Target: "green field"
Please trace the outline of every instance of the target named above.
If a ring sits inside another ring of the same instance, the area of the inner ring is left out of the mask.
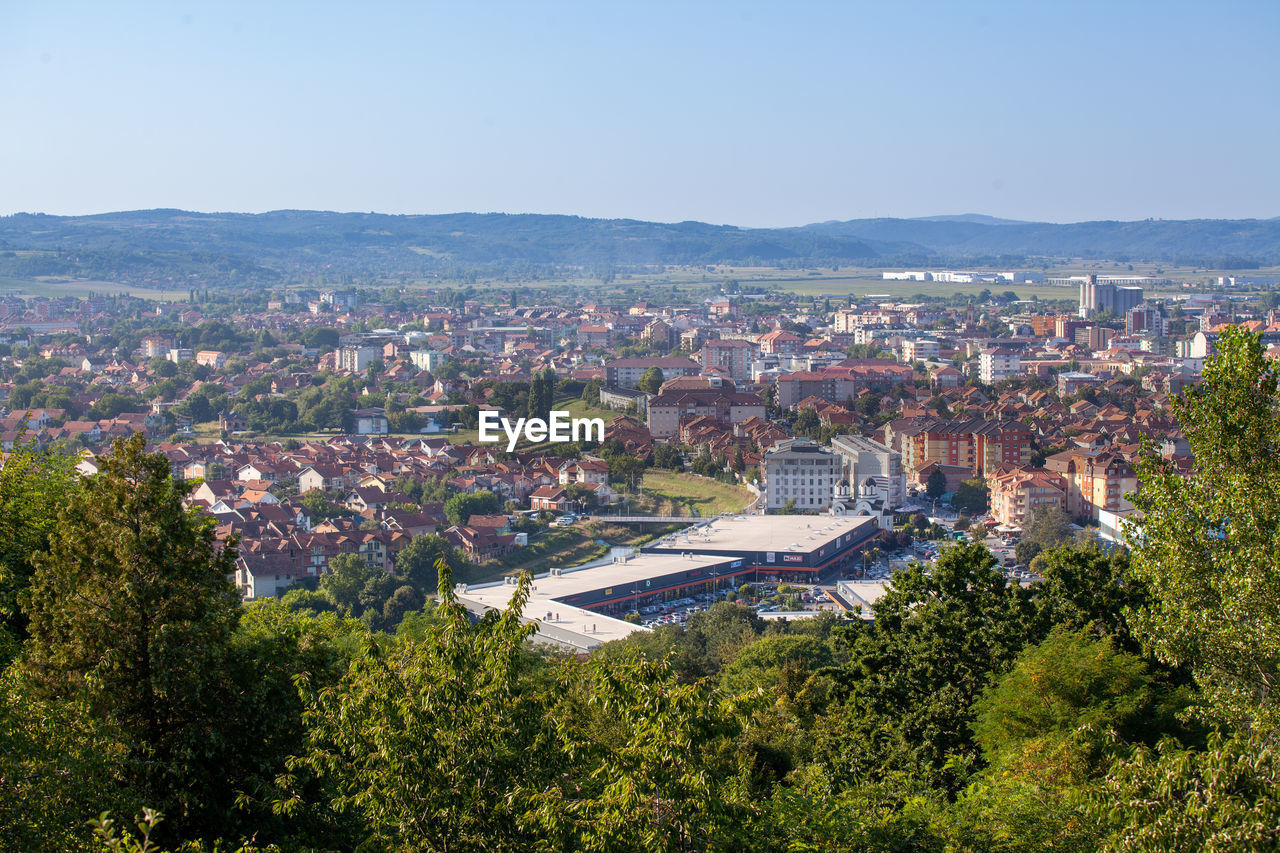
[[[650,510],[658,514],[665,514],[672,509],[683,510],[671,514],[694,515],[709,517],[724,513],[740,513],[755,497],[744,487],[722,483],[695,475],[662,470],[650,470],[645,472],[641,488],[643,495],[651,503],[647,507],[645,501],[632,501],[632,508],[639,512]]]
[[[28,297],[41,296],[53,298],[65,296],[86,297],[92,294],[102,296],[125,294],[141,298],[165,301],[186,301],[188,293],[186,289],[165,290],[138,287],[112,282],[52,278],[22,279],[6,277],[0,277],[0,290],[18,290]]]

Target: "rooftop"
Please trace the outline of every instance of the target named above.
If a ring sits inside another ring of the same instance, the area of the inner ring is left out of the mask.
[[[670,554],[637,554],[624,561],[595,566],[561,570],[558,576],[549,573],[535,577],[529,599],[523,611],[524,618],[539,621],[539,633],[544,640],[586,649],[650,629],[595,612],[563,603],[560,599],[604,588],[634,586],[642,592],[646,580],[693,569],[708,569],[725,563],[725,557]],[[461,601],[488,609],[504,609],[517,587],[509,581],[470,586],[458,594]]]
[[[651,543],[651,547],[680,548],[696,554],[751,551],[807,552],[819,549],[841,536],[859,529],[865,524],[877,524],[873,518],[848,516],[756,515],[721,516],[707,524],[676,532]]]

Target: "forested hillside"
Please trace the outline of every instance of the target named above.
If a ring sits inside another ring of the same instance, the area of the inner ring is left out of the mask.
[[[76,477],[69,458],[18,447],[0,470],[0,848],[25,851],[138,850],[142,835],[155,850],[577,851],[915,851],[1271,851],[1280,846],[1280,565],[1280,404],[1276,372],[1254,335],[1228,329],[1199,386],[1176,406],[1197,467],[1188,479],[1151,454],[1141,470],[1143,529],[1132,552],[1076,543],[1042,553],[1036,565],[1042,584],[1011,585],[982,545],[955,545],[930,569],[917,565],[897,573],[872,622],[831,617],[768,625],[748,608],[725,602],[687,622],[608,645],[587,659],[535,650],[511,611],[473,621],[452,595],[448,566],[440,564],[439,602],[405,618],[393,636],[340,612],[316,613],[285,598],[240,606],[226,577],[235,545],[219,550],[209,521],[185,510],[165,457],[147,453],[140,439],[119,443],[93,478]],[[527,591],[527,576],[512,597],[517,608]]]
[[[1225,268],[1247,268],[1255,264],[1280,262],[1280,219],[1258,220],[1186,220],[1101,221],[1060,224],[937,218],[933,220],[901,219],[869,219],[808,225],[805,230],[831,237],[859,238],[878,246],[890,243],[916,246],[946,258],[1005,255],[1054,258],[1102,258],[1123,261],[1150,261]]]
[[[753,229],[693,222],[661,223],[562,216],[489,214],[403,215],[293,211],[247,214],[149,210],[76,217],[18,214],[0,218],[0,277],[70,276],[112,281],[153,281],[185,289],[189,276],[199,276],[202,285],[305,280],[318,276],[456,275],[471,272],[534,277],[569,268],[599,272],[639,266],[731,264],[793,267],[821,265],[1020,264],[1058,258],[1103,258],[1241,268],[1280,262],[1280,220],[1230,220],[1095,222],[1062,225],[965,218],[855,220],[781,229]]]

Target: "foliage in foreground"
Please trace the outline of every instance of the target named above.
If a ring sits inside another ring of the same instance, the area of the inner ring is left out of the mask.
[[[83,481],[54,459],[22,449],[0,472],[0,501],[28,526],[0,525],[5,668],[0,680],[0,848],[29,850],[681,850],[1264,851],[1280,846],[1280,773],[1275,740],[1280,584],[1280,463],[1275,370],[1261,359],[1257,336],[1228,333],[1200,391],[1178,408],[1198,466],[1188,481],[1151,459],[1144,466],[1143,529],[1130,554],[1076,544],[1049,548],[1035,558],[1046,581],[1028,589],[1007,582],[982,546],[951,546],[934,567],[899,571],[870,624],[830,617],[798,624],[764,623],[748,608],[724,602],[676,627],[636,635],[582,660],[529,646],[530,627],[516,617],[529,579],[514,587],[513,609],[474,620],[453,596],[449,564],[438,561],[440,604],[405,616],[395,637],[351,617],[269,601],[241,608],[225,579],[234,544],[218,548],[205,522],[181,509],[182,488],[139,442],[119,444],[99,475]],[[329,591],[355,613],[367,582],[348,569]]]

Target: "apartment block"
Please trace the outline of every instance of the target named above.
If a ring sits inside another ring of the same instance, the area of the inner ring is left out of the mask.
[[[1021,371],[1021,361],[1019,353],[1013,350],[1004,348],[989,348],[981,351],[979,355],[979,378],[985,384],[994,384],[1003,380],[1018,376]]]
[[[917,362],[939,357],[939,341],[929,339],[904,339],[901,344],[901,355],[903,362],[910,364]]]
[[[756,350],[756,345],[749,341],[729,339],[715,339],[706,341],[702,346],[701,359],[704,370],[718,369],[724,371],[734,381],[745,381],[750,379],[750,366]]]
[[[815,371],[800,371],[779,376],[777,384],[779,406],[786,408],[812,395],[828,402],[844,403],[865,389],[887,389],[894,385],[913,381],[914,371],[911,366],[887,360],[873,359],[847,359],[838,364]]]
[[[1066,509],[1067,489],[1065,480],[1061,475],[1042,469],[1016,469],[992,477],[989,482],[992,517],[1002,524],[1021,527],[1030,516],[1040,511],[1053,508]]]
[[[643,375],[651,368],[657,368],[662,371],[663,381],[679,377],[696,376],[701,372],[701,366],[686,358],[676,357],[653,357],[651,358],[635,358],[617,359],[605,365],[606,385],[611,388],[631,389],[635,387]]]
[[[711,417],[718,423],[729,425],[739,423],[752,417],[765,418],[765,404],[757,394],[720,389],[696,390],[670,391],[649,398],[646,405],[647,423],[650,434],[655,438],[670,438],[678,434],[682,419],[703,416]]]
[[[831,505],[842,464],[836,454],[805,439],[787,439],[777,444],[765,454],[763,464],[766,486],[766,506],[768,511],[777,511],[793,499],[796,510],[825,512]]]
[[[1061,476],[1066,484],[1066,511],[1076,520],[1097,520],[1100,511],[1121,512],[1132,509],[1132,503],[1123,496],[1138,489],[1136,474],[1131,464],[1121,456],[1105,450],[1073,449],[1048,457],[1045,462],[1045,468]]]
[[[359,373],[367,369],[368,365],[375,361],[383,358],[381,346],[367,346],[349,345],[340,347],[335,354],[335,368],[340,371]]]
[[[1018,421],[991,421],[976,419],[953,421],[924,417],[892,422],[886,426],[886,444],[901,454],[903,468],[909,477],[918,477],[918,472],[929,463],[967,468],[975,477],[988,477],[999,465],[1023,466],[1029,463],[1032,450],[1032,433],[1026,425]]]

